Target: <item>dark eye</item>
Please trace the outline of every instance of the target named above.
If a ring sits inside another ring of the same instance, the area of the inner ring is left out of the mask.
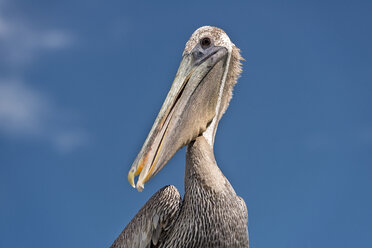
[[[204,38],[202,38],[200,42],[201,45],[203,49],[207,48],[211,45],[211,41],[210,38],[206,37]]]

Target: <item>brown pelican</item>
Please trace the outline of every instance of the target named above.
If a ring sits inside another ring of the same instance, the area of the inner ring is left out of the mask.
[[[241,60],[240,51],[230,40],[224,31],[216,27],[204,26],[195,31],[186,45],[180,66],[170,90],[143,146],[135,160],[128,174],[128,179],[131,185],[142,191],[146,182],[160,171],[164,166],[179,149],[187,145],[185,177],[185,193],[183,201],[178,191],[174,186],[167,186],[156,192],[140,210],[115,241],[111,247],[248,247],[248,217],[247,210],[244,200],[237,195],[229,182],[220,170],[215,161],[213,150],[214,139],[218,123],[227,108],[232,95],[233,87],[241,72]],[[135,185],[134,178],[139,174],[139,178]]]

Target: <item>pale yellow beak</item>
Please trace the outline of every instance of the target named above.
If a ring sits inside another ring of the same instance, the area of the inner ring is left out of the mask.
[[[215,107],[217,102],[219,86],[226,63],[227,52],[226,48],[220,47],[213,47],[200,59],[196,60],[192,53],[184,55],[176,76],[170,90],[142,148],[135,160],[128,174],[128,182],[139,191],[142,191],[145,183],[160,171],[169,160],[178,150],[201,134],[206,128],[215,115]],[[135,177],[139,175],[137,183],[135,185]]]

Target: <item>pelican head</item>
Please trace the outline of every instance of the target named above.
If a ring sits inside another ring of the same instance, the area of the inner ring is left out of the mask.
[[[151,129],[142,148],[136,158],[128,174],[128,179],[131,185],[141,192],[146,182],[159,172],[178,150],[188,144],[202,134],[213,148],[214,138],[219,120],[227,108],[232,95],[233,87],[241,71],[241,58],[239,50],[230,40],[224,31],[216,27],[204,26],[194,32],[186,45],[179,68],[170,90]],[[139,173],[139,177],[136,186],[133,180]]]

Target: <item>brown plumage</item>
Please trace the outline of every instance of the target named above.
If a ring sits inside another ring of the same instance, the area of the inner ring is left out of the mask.
[[[140,173],[136,188],[142,190],[146,182],[160,170],[174,154],[177,150],[187,145],[185,176],[185,193],[183,201],[178,191],[174,186],[166,186],[153,195],[137,214],[113,243],[112,247],[248,247],[248,218],[247,209],[243,199],[237,196],[232,186],[220,170],[215,160],[213,150],[214,138],[218,123],[226,109],[232,96],[232,90],[241,72],[241,58],[239,50],[230,40],[223,30],[208,26],[197,29],[187,43],[179,69],[171,89],[142,149],[133,164],[128,176],[130,183],[134,186],[134,177]]]

